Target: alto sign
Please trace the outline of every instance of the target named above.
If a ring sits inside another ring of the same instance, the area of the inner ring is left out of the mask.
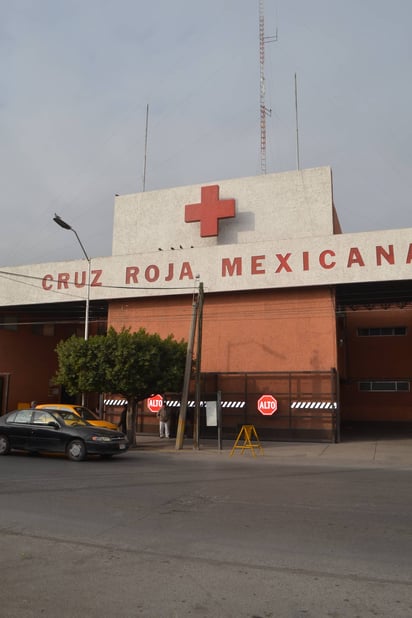
[[[259,412],[263,415],[267,416],[272,415],[277,411],[277,402],[276,398],[271,395],[262,395],[259,399],[257,403],[257,408]]]
[[[163,399],[162,395],[158,394],[152,396],[147,399],[147,406],[150,412],[157,413],[162,407],[163,403]]]

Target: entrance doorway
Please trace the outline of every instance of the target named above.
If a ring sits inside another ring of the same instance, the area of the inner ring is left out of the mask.
[[[10,374],[0,374],[0,414],[2,415],[6,413],[8,408],[8,400],[9,386]]]

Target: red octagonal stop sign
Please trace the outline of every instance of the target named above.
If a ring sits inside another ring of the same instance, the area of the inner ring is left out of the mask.
[[[273,415],[277,410],[277,402],[276,398],[271,395],[264,395],[259,398],[257,404],[257,408],[259,412],[263,415]]]
[[[159,411],[161,408],[163,404],[163,399],[162,395],[158,394],[152,396],[147,399],[147,406],[150,411],[155,413]]]

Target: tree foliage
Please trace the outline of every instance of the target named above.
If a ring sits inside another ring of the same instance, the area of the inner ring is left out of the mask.
[[[164,340],[157,334],[149,334],[143,328],[134,333],[125,328],[118,332],[111,327],[105,335],[92,336],[87,341],[75,336],[60,342],[56,349],[58,357],[58,369],[54,381],[64,386],[67,392],[72,395],[82,392],[108,392],[121,394],[130,401],[141,401],[156,392],[181,391],[186,358],[187,343],[182,340],[177,342],[171,334]]]

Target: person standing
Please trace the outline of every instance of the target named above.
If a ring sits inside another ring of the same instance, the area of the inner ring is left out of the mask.
[[[160,438],[170,438],[170,427],[171,415],[169,409],[164,403],[158,412],[157,416],[159,420],[159,428]]]
[[[121,414],[119,424],[118,422],[118,427],[120,431],[126,435],[127,435],[127,419],[128,405],[125,405]]]

